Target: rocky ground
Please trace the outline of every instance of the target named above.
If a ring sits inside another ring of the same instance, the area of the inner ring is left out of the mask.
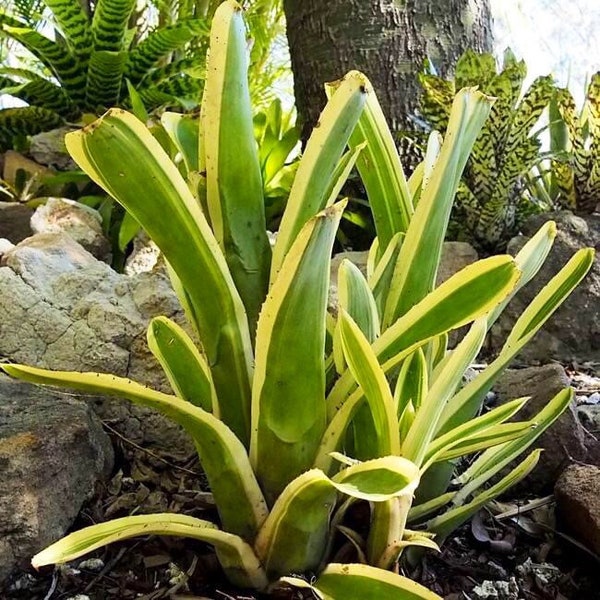
[[[557,516],[555,498],[549,496],[510,498],[482,512],[448,539],[440,554],[428,553],[420,565],[405,573],[428,586],[447,600],[600,600],[599,577],[600,557],[566,531]],[[27,567],[24,560],[0,591],[0,597],[7,600],[157,600],[163,598],[178,600],[259,600],[257,593],[232,590],[223,580],[213,555],[202,544],[170,538],[153,537],[115,544],[58,569],[47,568],[38,573]],[[172,510],[204,518],[213,517],[214,510],[194,460],[181,462],[166,454],[148,453],[112,431],[111,436],[117,451],[117,471],[107,485],[99,488],[97,496],[83,508],[74,527],[137,512]],[[269,598],[306,598],[297,591],[281,589]]]

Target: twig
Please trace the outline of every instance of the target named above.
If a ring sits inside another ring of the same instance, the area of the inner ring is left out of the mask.
[[[129,439],[112,427],[105,421],[102,421],[103,426],[120,439],[129,445],[141,451],[172,468],[196,476],[199,474],[192,470],[177,465],[170,462],[159,455],[146,448],[143,447]]]
[[[47,593],[44,597],[43,600],[50,600],[56,589],[58,581],[58,572],[55,570],[53,573],[51,585]]]

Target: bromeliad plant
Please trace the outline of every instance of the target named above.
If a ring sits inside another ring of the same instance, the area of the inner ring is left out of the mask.
[[[435,129],[445,133],[452,100],[456,90],[468,86],[478,86],[483,92],[497,98],[490,115],[474,145],[458,193],[453,219],[454,235],[473,242],[488,252],[502,246],[515,233],[525,217],[548,208],[533,197],[523,193],[523,178],[543,158],[540,152],[541,142],[532,130],[552,97],[554,86],[551,76],[538,77],[522,95],[522,88],[526,73],[525,62],[516,60],[510,50],[505,53],[503,69],[498,73],[494,56],[490,54],[478,54],[468,49],[458,61],[454,80],[445,80],[433,74],[425,73],[420,76],[423,92],[421,107],[422,117]]]
[[[578,115],[573,97],[567,89],[557,89],[551,105],[551,122],[550,126],[552,149],[556,156],[551,162],[549,170],[542,174],[545,179],[541,188],[542,193],[546,191],[550,202],[556,206],[570,209],[580,213],[593,213],[600,202],[600,71],[593,75],[588,87],[585,104]]]
[[[135,29],[130,29],[130,19],[136,4],[135,0],[101,0],[95,3],[93,13],[89,15],[78,0],[43,0],[54,16],[56,40],[49,38],[30,26],[17,15],[3,9],[0,13],[0,35],[21,45],[39,60],[41,68],[34,70],[4,67],[0,71],[0,91],[28,102],[28,107],[0,110],[0,146],[5,149],[11,147],[14,137],[36,133],[79,119],[83,113],[100,114],[111,106],[127,105],[129,101],[127,83],[137,89],[148,109],[167,104],[182,104],[193,99],[194,103],[202,86],[198,71],[204,64],[204,55],[191,55],[172,62],[168,59],[174,51],[182,49],[191,41],[206,38],[209,31],[208,20],[200,18],[182,19],[173,25],[155,28],[139,44],[135,39]]]
[[[513,293],[534,276],[552,244],[554,226],[546,225],[515,258],[500,255],[474,263],[434,290],[434,281],[455,191],[471,148],[489,112],[491,100],[472,88],[457,93],[443,143],[433,135],[425,162],[407,182],[403,174],[395,145],[371,86],[364,76],[354,71],[330,89],[331,97],[301,159],[272,252],[266,237],[263,190],[246,77],[245,38],[240,6],[227,0],[215,14],[197,150],[198,172],[190,172],[187,182],[143,123],[121,109],[112,110],[82,131],[67,135],[66,145],[76,161],[97,182],[129,210],[164,252],[180,299],[202,346],[198,347],[181,327],[163,317],[151,320],[147,340],[173,388],[173,394],[160,393],[129,380],[104,374],[56,372],[20,365],[1,365],[7,373],[30,381],[117,396],[159,410],[183,426],[193,438],[219,512],[220,524],[168,513],[127,517],[74,532],[33,557],[34,566],[68,561],[111,541],[151,534],[188,536],[212,544],[227,576],[236,585],[261,589],[289,574],[320,572],[313,584],[287,577],[294,585],[311,586],[321,598],[438,598],[413,582],[389,572],[407,546],[436,547],[431,535],[443,536],[533,467],[538,450],[487,490],[484,484],[531,443],[568,405],[572,392],[563,390],[534,419],[521,423],[506,422],[527,400],[520,399],[477,417],[483,398],[503,368],[533,336],[590,268],[593,251],[581,250],[528,307],[515,326],[498,359],[469,384],[461,388],[462,375],[481,347],[485,333]],[[366,279],[351,263],[343,262],[339,274],[338,316],[327,314],[330,254],[345,202],[334,202],[347,175],[356,164],[369,195],[377,231]],[[365,564],[326,566],[336,530],[345,532]],[[348,506],[358,500],[371,503],[372,519],[368,540],[362,540],[345,519]],[[447,475],[434,468],[483,449],[481,456],[456,478],[463,486],[446,493]],[[454,350],[446,351],[447,332],[472,322],[470,332]],[[421,479],[429,479],[425,502],[410,508]],[[427,525],[417,531],[405,528],[409,521]]]

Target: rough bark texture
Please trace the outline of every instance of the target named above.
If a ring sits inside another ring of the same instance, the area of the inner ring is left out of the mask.
[[[491,20],[488,0],[328,0],[284,0],[288,36],[294,76],[297,108],[306,133],[313,127],[325,102],[323,83],[338,79],[351,69],[359,69],[370,78],[392,129],[398,131],[409,127],[407,117],[416,108],[419,91],[416,75],[422,68],[424,59],[428,57],[441,75],[449,74],[461,53],[468,48],[483,51],[491,51]]]

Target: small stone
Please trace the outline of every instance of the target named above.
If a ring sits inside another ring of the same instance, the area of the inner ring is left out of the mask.
[[[29,560],[34,554],[63,536],[72,524],[84,502],[94,495],[97,482],[107,475],[112,467],[113,455],[112,446],[97,417],[86,403],[50,389],[27,384],[1,375],[0,380],[0,463],[2,470],[0,481],[0,580],[7,576],[20,561]]]
[[[95,572],[101,571],[104,567],[105,562],[98,558],[89,558],[79,563],[78,568],[81,570],[85,570]]]
[[[600,402],[600,392],[595,392],[588,396],[587,401],[588,404],[599,404]]]
[[[480,600],[518,600],[519,589],[515,579],[511,578],[507,581],[492,581],[488,580],[484,581],[479,585],[474,587],[471,593],[473,599]]]
[[[0,255],[2,255],[11,250],[15,246],[12,242],[5,238],[0,238]]]

